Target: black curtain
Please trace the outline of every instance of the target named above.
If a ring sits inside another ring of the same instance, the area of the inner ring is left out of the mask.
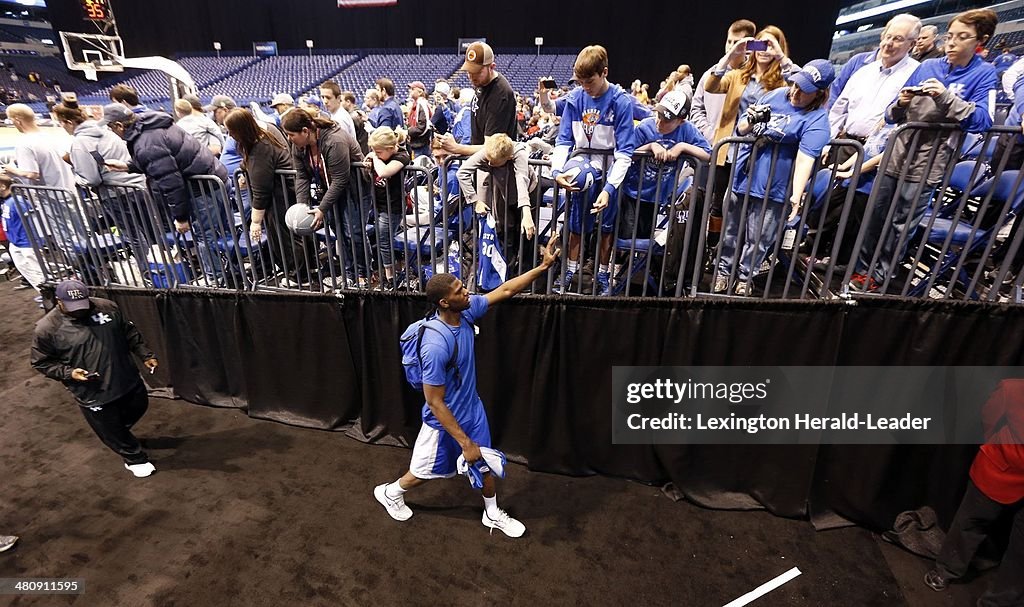
[[[425,46],[455,50],[459,37],[483,36],[495,47],[533,48],[535,36],[544,37],[545,47],[581,48],[592,43],[607,46],[610,57],[610,80],[626,86],[636,77],[655,88],[678,64],[689,63],[697,78],[723,55],[727,27],[740,17],[752,20],[759,26],[773,24],[785,31],[792,58],[799,63],[828,56],[840,0],[819,1],[741,0],[721,4],[697,2],[656,2],[632,6],[609,0],[570,0],[546,3],[402,0],[395,7],[339,9],[333,0],[282,2],[278,0],[178,0],[174,2],[146,2],[135,0],[110,0],[128,56],[165,55],[188,51],[212,51],[212,43],[219,40],[225,50],[251,51],[253,41],[277,41],[281,49],[305,49],[305,40],[312,39],[317,48],[411,48],[416,37],[423,38]],[[47,0],[55,30],[96,32],[94,27],[83,20],[79,0]]]
[[[670,481],[688,498],[707,507],[737,509],[764,508],[780,516],[822,518],[835,514],[874,529],[888,529],[897,513],[930,504],[946,525],[955,513],[975,446],[878,446],[612,445],[610,393],[612,367],[647,365],[1021,365],[1024,307],[877,298],[856,303],[552,298],[522,296],[494,308],[482,319],[476,350],[479,390],[487,408],[495,444],[534,470],[574,475],[603,474],[659,484]],[[165,363],[153,381],[190,402],[247,409],[250,416],[313,428],[338,430],[364,442],[411,445],[419,426],[423,398],[405,383],[398,344],[400,332],[428,308],[422,296],[361,293],[343,297],[229,292],[108,290],[105,294],[123,306]]]

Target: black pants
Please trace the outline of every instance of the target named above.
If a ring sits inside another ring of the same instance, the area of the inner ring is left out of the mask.
[[[978,601],[979,607],[1009,607],[1024,604],[1024,517],[1024,504],[1003,505],[985,496],[971,480],[936,562],[936,568],[944,579],[953,580],[963,577],[967,572],[970,563],[980,545],[986,538],[991,527],[1003,514],[1016,509],[1010,540],[993,584]]]
[[[121,456],[127,464],[141,464],[150,461],[138,439],[131,433],[131,429],[144,415],[148,407],[148,396],[145,386],[140,382],[138,387],[124,396],[95,410],[85,407],[79,407],[87,422],[104,444]]]

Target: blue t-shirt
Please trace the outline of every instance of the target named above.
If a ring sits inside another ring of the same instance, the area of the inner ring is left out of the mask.
[[[794,107],[789,100],[789,88],[781,88],[764,95],[759,101],[759,105],[768,105],[771,109],[771,118],[760,135],[780,148],[771,184],[768,184],[774,145],[759,145],[755,159],[751,160],[752,144],[741,145],[736,158],[737,168],[732,190],[738,195],[746,193],[749,185],[750,196],[781,203],[785,201],[794,161],[799,151],[816,159],[830,140],[830,128],[827,111],[822,108],[807,111]]]
[[[4,231],[6,232],[8,240],[12,245],[22,248],[31,248],[31,244],[20,215],[15,204],[13,195],[2,201],[2,220]]]
[[[643,183],[638,194],[639,175],[641,159],[635,159],[625,180],[625,194],[631,198],[645,201],[662,203],[672,200],[675,194],[674,189],[679,168],[684,164],[677,161],[672,168],[665,170],[662,175],[660,192],[658,188],[658,173],[664,164],[648,156],[644,165]],[[680,143],[686,143],[700,148],[711,154],[711,147],[697,128],[690,121],[685,121],[674,131],[666,135],[659,134],[656,125],[656,118],[652,117],[640,122],[634,129],[635,144],[637,148],[656,142],[668,150]]]
[[[445,386],[445,403],[461,427],[475,427],[486,415],[476,388],[475,361],[475,332],[474,325],[488,310],[488,302],[485,296],[471,295],[469,308],[462,312],[461,327],[453,327],[441,321],[442,331],[446,329],[452,333],[448,336],[431,329],[424,331],[421,350],[422,362],[422,381],[424,385]],[[428,405],[424,404],[421,416],[425,424],[437,429],[443,429]],[[455,380],[455,369],[447,369],[453,350],[453,338],[458,340],[458,359],[456,363],[461,381]],[[430,323],[433,327],[439,323]]]
[[[995,106],[996,92],[1000,87],[995,68],[983,60],[979,55],[975,55],[966,66],[952,67],[947,57],[929,59],[920,64],[906,82],[905,87],[917,86],[930,77],[940,81],[952,94],[965,101],[974,103],[974,111],[959,122],[961,129],[973,133],[980,133],[992,127],[992,112]],[[891,112],[894,106],[890,105],[889,109],[886,113],[886,121],[890,123],[894,122]]]

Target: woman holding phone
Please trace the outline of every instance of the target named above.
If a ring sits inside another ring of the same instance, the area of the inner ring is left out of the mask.
[[[784,33],[777,26],[769,25],[764,28],[753,38],[745,38],[736,44],[730,53],[726,54],[709,74],[705,82],[705,92],[726,94],[720,121],[715,130],[712,145],[721,139],[735,135],[738,119],[766,93],[786,86],[785,77],[794,74],[801,69],[788,58],[788,45]],[[717,233],[721,230],[722,202],[729,183],[729,177],[734,154],[730,146],[723,146],[714,160],[716,167],[715,189],[713,193],[709,232]]]
[[[780,222],[793,219],[798,212],[815,163],[830,138],[828,114],[824,108],[835,73],[829,61],[818,58],[790,78],[791,87],[766,93],[755,106],[751,106],[740,120],[737,130],[740,135],[752,134],[759,139],[759,145],[739,144],[736,156],[737,170],[732,186],[734,196],[728,209],[719,262],[713,289],[717,294],[727,291],[734,263],[739,256],[735,294],[740,296],[750,294],[753,274],[766,258],[768,251],[779,233]],[[740,225],[746,229],[740,234]]]

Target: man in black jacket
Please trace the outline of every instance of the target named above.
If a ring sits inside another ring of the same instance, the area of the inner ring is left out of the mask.
[[[104,119],[100,122],[125,140],[132,158],[127,170],[146,174],[153,190],[161,197],[168,206],[176,229],[184,235],[192,229],[193,219],[200,228],[193,232],[198,242],[200,261],[208,282],[224,286],[226,275],[220,255],[210,252],[222,246],[219,242],[231,232],[222,197],[227,191],[207,180],[203,185],[188,182],[189,177],[206,176],[218,177],[225,185],[229,182],[227,171],[209,149],[176,125],[169,115],[151,111],[134,114],[119,103],[104,106]],[[226,258],[233,261],[236,257],[228,250]]]
[[[148,408],[148,395],[137,368],[131,358],[132,352],[142,360],[151,374],[158,368],[158,361],[133,323],[124,317],[117,305],[106,299],[90,298],[88,287],[78,280],[64,280],[56,288],[57,306],[36,324],[31,357],[32,366],[47,377],[62,382],[77,400],[84,417],[103,443],[123,457],[126,468],[137,477],[149,476],[155,469],[137,438],[131,432],[132,426],[139,421]]]

